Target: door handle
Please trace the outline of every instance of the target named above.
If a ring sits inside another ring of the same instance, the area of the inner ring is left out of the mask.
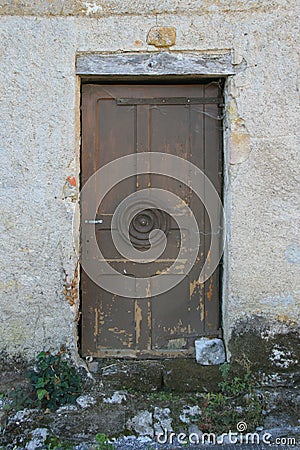
[[[101,219],[97,220],[85,220],[84,223],[89,224],[99,224],[103,223],[103,220]]]

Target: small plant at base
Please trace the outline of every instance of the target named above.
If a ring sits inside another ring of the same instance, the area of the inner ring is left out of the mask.
[[[47,450],[60,450],[58,449],[67,450],[71,450],[75,447],[72,445],[60,442],[57,438],[53,437],[48,441],[47,446]]]
[[[0,396],[0,401],[2,404],[1,409],[4,411],[10,410],[11,408],[11,399],[9,397],[7,393],[1,393]]]
[[[29,382],[29,390],[18,388],[11,392],[10,396],[12,400],[12,406],[17,410],[27,407],[37,407],[53,411],[63,405],[74,403],[81,391],[81,380],[79,375],[74,367],[69,365],[63,358],[64,349],[54,355],[49,352],[42,352],[37,356],[37,360],[35,368],[29,371],[26,376]]]
[[[222,376],[223,381],[221,381],[218,385],[222,393],[226,395],[234,397],[243,394],[249,393],[249,391],[253,389],[253,382],[250,370],[248,368],[242,378],[237,376],[230,378],[230,364],[225,364],[219,368]]]
[[[221,392],[217,393],[211,393],[207,394],[205,402],[202,409],[202,420],[199,427],[204,431],[222,433],[236,429],[236,426],[239,421],[244,421],[253,429],[260,424],[263,406],[261,400],[255,392],[252,376],[249,367],[242,377],[234,376],[230,376],[231,367],[225,363],[220,369],[222,377],[222,381],[218,385]]]
[[[155,392],[151,393],[148,395],[148,399],[151,401],[170,402],[172,402],[180,400],[180,396],[177,394],[172,393],[174,392],[162,391],[158,391],[160,392]]]
[[[108,437],[103,433],[98,433],[100,434],[96,434],[95,438],[98,444],[96,447],[96,450],[114,450],[115,448],[115,446],[108,442]]]

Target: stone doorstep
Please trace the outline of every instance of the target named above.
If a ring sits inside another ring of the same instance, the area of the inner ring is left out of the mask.
[[[218,365],[212,366],[202,366],[196,363],[195,359],[179,359],[173,360],[154,361],[149,360],[145,361],[99,361],[97,366],[93,362],[93,376],[103,382],[103,386],[118,390],[127,389],[132,389],[144,392],[151,392],[165,389],[180,393],[181,392],[201,392],[216,391],[221,378]]]

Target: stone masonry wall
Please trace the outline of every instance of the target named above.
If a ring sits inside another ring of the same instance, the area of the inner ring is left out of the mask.
[[[155,46],[146,44],[148,32],[154,26],[175,27],[176,41],[169,51],[217,54],[232,52],[233,64],[246,60],[245,69],[229,79],[226,85],[225,153],[226,195],[225,204],[229,226],[224,278],[223,309],[223,327],[229,351],[238,348],[229,342],[252,332],[263,339],[296,332],[299,326],[299,288],[297,280],[300,258],[298,214],[296,208],[299,166],[299,129],[297,77],[298,63],[295,39],[299,31],[295,21],[296,2],[284,0],[154,1],[119,0],[69,1],[6,1],[0,0],[0,124],[0,185],[1,231],[0,254],[1,268],[0,291],[0,349],[13,355],[22,354],[29,359],[42,349],[57,349],[62,343],[72,350],[76,348],[78,309],[76,261],[72,229],[73,212],[76,204],[79,169],[80,131],[80,83],[75,71],[76,54],[87,52],[146,52],[159,51]],[[74,277],[73,288],[68,285]]]

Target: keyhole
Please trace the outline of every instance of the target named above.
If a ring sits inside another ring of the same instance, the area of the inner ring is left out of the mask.
[[[147,220],[145,218],[141,218],[139,222],[141,226],[146,226],[147,224]]]

